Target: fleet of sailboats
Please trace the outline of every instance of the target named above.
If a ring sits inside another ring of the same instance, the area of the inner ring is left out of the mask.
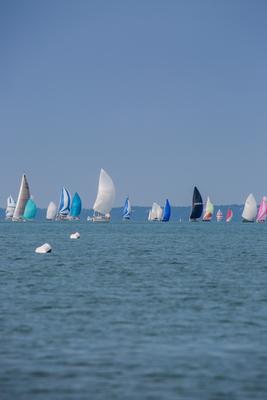
[[[26,175],[23,173],[20,185],[17,201],[15,201],[11,195],[8,196],[5,214],[7,220],[18,221],[29,221],[35,218],[37,211],[37,206],[33,198],[30,194],[29,184]],[[109,222],[111,217],[110,213],[114,205],[115,197],[115,186],[113,181],[109,174],[102,168],[100,171],[97,194],[93,207],[94,212],[93,217],[87,219],[96,222]],[[52,221],[58,219],[68,220],[79,219],[82,209],[82,202],[78,192],[75,193],[72,200],[69,190],[64,187],[62,187],[58,208],[52,200],[47,207],[46,219]],[[242,222],[265,222],[267,217],[267,199],[264,195],[258,208],[254,195],[250,193],[246,200],[242,214]],[[170,220],[171,212],[170,202],[167,198],[163,209],[157,202],[153,203],[148,215],[148,221],[159,221],[166,222]],[[203,202],[202,197],[196,185],[193,191],[192,206],[189,221],[196,221],[201,218],[203,211]],[[211,221],[214,213],[214,206],[209,197],[207,197],[202,221]],[[127,220],[131,219],[132,210],[131,201],[127,195],[122,212],[122,219]],[[228,208],[225,220],[228,224],[233,218],[233,212],[231,208]],[[223,212],[219,209],[216,214],[217,223],[223,221]]]

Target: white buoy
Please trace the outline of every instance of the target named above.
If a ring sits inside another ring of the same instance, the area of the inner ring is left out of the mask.
[[[50,244],[46,243],[41,246],[36,248],[35,251],[37,253],[41,254],[50,253],[52,250],[52,248]]]
[[[80,237],[80,236],[79,232],[76,232],[70,235],[70,239],[79,239]]]

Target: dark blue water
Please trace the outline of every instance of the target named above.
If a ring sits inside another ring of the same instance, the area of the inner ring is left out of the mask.
[[[267,399],[267,225],[234,223],[230,224],[202,223],[189,224],[137,223],[92,224],[88,223],[0,223],[0,396],[1,400],[18,399],[33,400],[54,399],[212,399]],[[54,247],[51,254],[39,255],[34,253],[34,248],[47,241]],[[81,240],[69,240],[69,234],[77,230],[81,233]]]

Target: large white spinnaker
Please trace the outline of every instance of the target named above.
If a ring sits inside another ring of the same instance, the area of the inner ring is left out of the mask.
[[[96,199],[93,207],[94,213],[98,213],[104,216],[105,215],[109,214],[114,204],[115,198],[115,187],[113,182],[111,178],[104,169],[101,169],[99,179],[98,190]]]
[[[257,214],[257,205],[256,200],[253,194],[249,194],[249,195],[246,200],[242,216],[244,222],[254,222],[256,218]]]
[[[56,204],[52,201],[51,201],[48,206],[46,215],[46,219],[49,220],[54,220],[56,217],[57,212],[57,208]]]
[[[24,212],[27,201],[30,199],[30,194],[29,185],[25,174],[23,174],[22,178],[18,197],[17,201],[12,220],[15,221],[21,220],[23,217]]]
[[[6,219],[11,219],[13,216],[16,205],[15,201],[14,200],[11,195],[7,198],[7,202],[6,213],[5,211],[6,215]]]

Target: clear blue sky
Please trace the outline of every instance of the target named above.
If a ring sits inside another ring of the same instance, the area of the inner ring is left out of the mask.
[[[172,204],[187,205],[191,203],[193,184],[198,186],[204,198],[209,194],[215,203],[243,202],[249,192],[253,192],[259,201],[261,196],[267,193],[267,30],[267,2],[258,0],[193,1],[51,1],[16,1],[0,2],[0,124],[1,146],[0,169],[0,204],[3,205],[10,192],[16,198],[21,174],[26,171],[34,197],[39,206],[46,206],[50,200],[58,201],[62,185],[80,193],[85,207],[91,206],[95,198],[100,167],[105,168],[113,178],[117,189],[116,205],[121,205],[126,194],[130,195],[134,204],[149,205],[154,201],[163,202],[168,196]]]

